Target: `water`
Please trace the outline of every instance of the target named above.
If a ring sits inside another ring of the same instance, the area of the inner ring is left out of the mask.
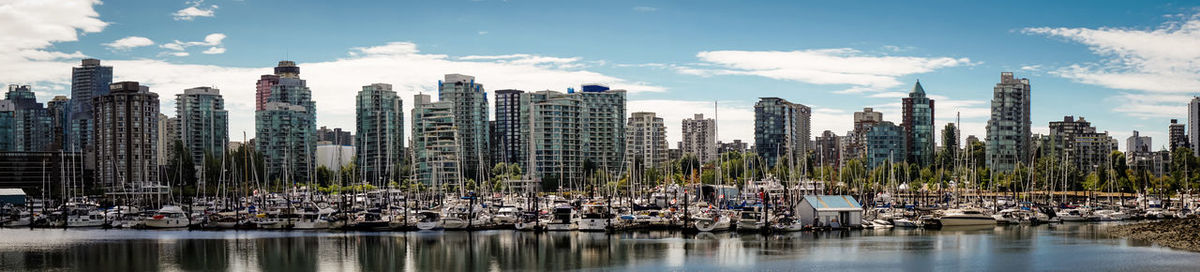
[[[956,271],[999,270],[1014,271],[1037,270],[1103,271],[1123,270],[1200,271],[1200,254],[1162,248],[1140,241],[1109,237],[1103,230],[1110,225],[1086,223],[1031,227],[1018,226],[952,230],[874,230],[766,235],[724,233],[695,235],[661,231],[608,234],[598,233],[531,233],[508,231],[452,232],[406,232],[362,233],[356,232],[192,231],[0,229],[0,270],[141,271],[254,271],[348,271],[587,270],[692,271],[789,270]]]

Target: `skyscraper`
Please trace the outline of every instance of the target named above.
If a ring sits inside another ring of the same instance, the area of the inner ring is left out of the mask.
[[[457,74],[446,74],[444,80],[438,81],[439,95],[439,102],[446,102],[450,104],[454,113],[455,127],[457,131],[455,138],[461,147],[462,171],[464,178],[479,181],[489,178],[484,174],[491,168],[490,162],[490,139],[488,123],[489,119],[487,95],[482,85],[476,82],[473,76]]]
[[[1171,119],[1169,127],[1169,137],[1170,151],[1173,151],[1177,148],[1184,147],[1191,148],[1186,134],[1186,128],[1184,124],[1180,124],[1177,119]]]
[[[16,134],[16,112],[14,104],[12,101],[4,100],[0,100],[0,151],[16,151],[16,142],[15,138]]]
[[[176,156],[174,146],[179,138],[178,137],[178,118],[171,118],[164,114],[159,113],[157,122],[158,126],[156,147],[157,153],[157,163],[161,166],[169,165],[173,159],[176,159]]]
[[[665,126],[662,118],[658,117],[652,112],[634,112],[628,120],[626,127],[626,165],[634,169],[638,170],[661,167],[666,163],[669,156],[666,135]]]
[[[311,91],[306,85],[306,81],[299,78],[299,68],[291,61],[280,61],[275,70],[275,75],[279,76],[278,82],[270,87],[270,94],[262,110],[256,111],[256,127],[255,142],[256,150],[262,153],[265,163],[266,181],[271,182],[281,181],[302,183],[309,182],[313,170],[316,139],[314,134],[316,130],[315,102],[311,99]]]
[[[52,123],[51,127],[52,135],[50,150],[55,151],[63,150],[67,147],[68,143],[67,133],[70,127],[69,121],[70,99],[65,96],[55,96],[51,101],[47,102],[47,109],[51,117]]]
[[[613,90],[604,85],[594,84],[582,84],[580,93],[568,88],[568,93],[578,97],[582,103],[581,114],[581,142],[583,153],[583,160],[594,165],[599,169],[606,169],[609,174],[616,175],[621,171],[627,169],[623,164],[625,159],[626,115],[626,90]]]
[[[96,171],[96,179],[101,186],[105,187],[108,194],[148,193],[165,193],[159,183],[159,173],[157,159],[157,137],[159,114],[160,116],[158,94],[150,92],[148,87],[140,85],[136,82],[127,81],[110,84],[109,93],[94,97],[92,103],[95,117]]]
[[[1189,141],[1190,147],[1193,151],[1193,155],[1200,156],[1200,96],[1196,96],[1191,99],[1188,104],[1187,134]]]
[[[523,91],[519,90],[499,90],[495,92],[495,134],[492,138],[498,140],[492,144],[496,147],[493,151],[494,162],[513,163],[518,163],[524,160],[524,155],[526,151],[525,145],[526,141],[522,137],[520,124],[523,122],[520,109],[522,108],[521,98]]]
[[[816,163],[816,165],[823,165],[832,166],[836,168],[840,166],[841,158],[841,146],[840,137],[830,130],[825,130],[821,135],[815,138],[814,143],[815,157],[813,159]]]
[[[398,165],[403,162],[404,146],[404,119],[402,101],[392,89],[392,84],[376,83],[362,87],[356,98],[356,141],[356,163],[365,179],[374,182],[379,181],[383,184],[390,180],[398,182],[406,177],[397,177]]]
[[[541,91],[520,94],[518,123],[520,139],[528,139],[528,146],[520,145],[528,150],[519,152],[527,157],[517,158],[517,162],[525,166],[526,173],[533,178],[557,183],[543,183],[553,189],[582,181],[584,162],[582,142],[584,124],[582,120],[583,110],[583,103],[578,95],[549,91]]]
[[[423,94],[414,95],[411,132],[413,140],[412,150],[415,159],[414,164],[416,168],[414,172],[417,180],[422,183],[437,188],[446,184],[458,185],[462,183],[460,152],[461,145],[458,144],[454,107],[450,102],[446,101],[431,102],[430,96]]]
[[[178,124],[178,128],[174,137],[181,141],[184,149],[188,152],[197,168],[201,170],[206,154],[218,158],[224,155],[225,147],[228,142],[228,113],[224,108],[224,101],[219,89],[207,87],[188,88],[182,93],[176,95],[176,116]]]
[[[865,153],[865,137],[870,128],[883,121],[883,117],[882,112],[875,112],[873,108],[867,107],[862,111],[853,113],[854,130],[847,133],[850,138],[850,145],[844,148],[849,152],[842,154],[843,158],[855,158],[862,157]]]
[[[71,141],[70,151],[82,151],[85,155],[85,167],[89,169],[95,168],[94,149],[91,144],[93,138],[92,134],[94,121],[92,110],[93,98],[109,93],[109,86],[112,82],[112,77],[113,70],[111,66],[101,66],[100,60],[88,58],[81,61],[81,66],[72,68],[72,83],[70,119],[71,121],[69,134]]]
[[[271,90],[273,86],[279,83],[280,73],[288,73],[289,68],[286,67],[281,71],[277,66],[276,71],[277,74],[262,75],[256,83],[256,111],[263,110],[271,95]],[[294,73],[298,75],[298,70]]]
[[[716,124],[714,119],[708,119],[704,118],[703,114],[695,114],[693,118],[689,119],[683,119],[681,129],[683,140],[680,147],[683,153],[690,153],[696,156],[700,161],[705,163],[719,159],[716,146]]]
[[[53,138],[52,133],[53,118],[45,107],[36,101],[36,97],[29,85],[9,85],[5,98],[13,103],[14,109],[15,151],[32,152],[50,151]]]
[[[792,103],[777,97],[763,97],[755,104],[755,148],[758,155],[764,159],[769,166],[774,166],[780,157],[793,158],[789,161],[795,163],[807,153],[810,136],[811,109],[805,105]]]
[[[905,145],[905,132],[903,128],[895,125],[891,122],[884,121],[872,126],[865,136],[866,142],[866,160],[869,168],[873,168],[888,163],[902,162],[907,157]]]
[[[993,98],[991,102],[991,116],[987,124],[986,149],[986,163],[994,171],[1010,171],[1014,169],[1017,162],[1027,162],[1030,149],[1031,133],[1030,104],[1031,92],[1029,80],[1024,78],[1016,79],[1011,72],[1003,72],[999,83],[995,84]]]
[[[919,81],[918,81],[911,90],[908,97],[902,99],[903,110],[903,120],[901,125],[905,130],[905,138],[908,158],[908,162],[923,166],[928,165],[933,162],[935,142],[934,133],[934,100],[927,97],[924,90]]]

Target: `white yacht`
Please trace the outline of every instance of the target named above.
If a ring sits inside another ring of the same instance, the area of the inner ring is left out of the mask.
[[[1056,214],[1058,218],[1065,222],[1081,222],[1094,221],[1099,218],[1088,210],[1081,208],[1077,208],[1075,209],[1065,209],[1060,211]]]
[[[606,210],[609,208],[602,203],[593,202],[582,205],[582,215],[579,221],[578,229],[582,231],[603,231],[607,230],[610,219],[609,212]]]
[[[693,217],[694,223],[693,223],[696,229],[701,232],[713,232],[726,231],[730,229],[732,225],[732,218],[726,215],[717,210],[710,210],[699,213],[697,216]]]
[[[980,210],[974,209],[949,209],[944,211],[942,215],[936,218],[942,227],[965,226],[994,225],[996,224],[996,219]]]
[[[329,229],[331,225],[331,216],[334,212],[334,210],[330,208],[322,208],[314,210],[308,209],[301,212],[298,219],[293,222],[293,229],[302,230],[308,230]]]
[[[422,210],[417,213],[419,221],[415,224],[419,230],[438,230],[442,229],[442,216],[440,212],[432,210]]]
[[[551,231],[563,231],[576,230],[578,226],[579,216],[573,208],[569,206],[560,206],[553,209],[552,216],[549,221],[545,225],[546,230]]]
[[[521,214],[520,210],[516,207],[510,206],[501,206],[497,211],[492,217],[492,221],[497,224],[504,225],[512,225],[517,223]]]
[[[152,217],[148,218],[144,221],[144,226],[147,228],[161,229],[178,228],[186,228],[190,222],[186,214],[181,207],[173,205],[167,205],[158,210]]]

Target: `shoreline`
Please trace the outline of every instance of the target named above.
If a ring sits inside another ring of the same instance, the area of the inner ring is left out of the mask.
[[[1194,252],[1200,252],[1200,218],[1187,218],[1183,219],[1172,219],[1150,222],[1145,222],[1115,226],[1108,229],[1109,234],[1119,237],[1136,239],[1148,241],[1158,245],[1178,250],[1182,250]]]

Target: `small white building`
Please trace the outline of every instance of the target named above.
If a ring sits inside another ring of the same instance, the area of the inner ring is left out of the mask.
[[[835,226],[846,227],[860,227],[862,224],[862,214],[863,210],[861,204],[852,197],[847,195],[805,195],[803,200],[794,208],[802,223],[816,227],[831,226]]]

